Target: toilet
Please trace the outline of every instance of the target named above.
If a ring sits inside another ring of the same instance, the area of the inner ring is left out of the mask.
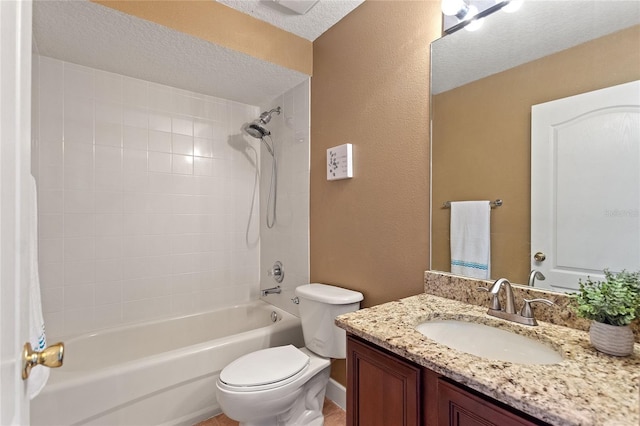
[[[243,426],[281,426],[298,425],[321,426],[324,422],[322,411],[326,387],[329,379],[331,358],[346,358],[346,332],[334,325],[335,316],[358,310],[363,297],[362,293],[324,284],[306,284],[296,288],[295,293],[299,301],[299,310],[306,347],[298,348],[292,345],[280,346],[256,351],[238,358],[223,369],[217,382],[217,398],[222,410],[228,417],[237,421]]]

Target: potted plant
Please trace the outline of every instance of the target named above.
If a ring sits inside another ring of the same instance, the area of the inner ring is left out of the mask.
[[[577,315],[592,321],[589,333],[591,343],[598,351],[617,356],[627,356],[633,352],[634,342],[634,336],[629,324],[640,317],[640,272],[628,272],[624,270],[618,273],[613,273],[606,269],[604,269],[605,281],[593,281],[588,277],[585,283],[579,280],[579,292],[572,295],[572,306]]]

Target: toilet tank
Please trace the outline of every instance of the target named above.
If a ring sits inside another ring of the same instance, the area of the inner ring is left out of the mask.
[[[313,283],[297,287],[294,292],[299,299],[299,308],[305,344],[308,349],[321,356],[333,358],[346,358],[346,332],[334,324],[335,317],[342,314],[358,310],[363,296],[360,292],[350,290],[330,285]]]

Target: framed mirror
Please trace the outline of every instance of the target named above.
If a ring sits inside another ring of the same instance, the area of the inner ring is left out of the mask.
[[[505,277],[516,283],[526,284],[533,264],[534,249],[531,245],[531,106],[631,82],[640,79],[640,1],[534,1],[524,1],[520,10],[512,14],[497,12],[487,17],[482,28],[474,32],[461,30],[432,42],[431,112],[432,140],[432,189],[431,270],[450,271],[450,210],[442,206],[447,201],[485,200],[503,200],[502,206],[491,210],[491,279]],[[575,288],[578,282],[555,282],[552,288]],[[549,282],[541,282],[535,286],[550,288]],[[627,269],[638,269],[634,264]]]

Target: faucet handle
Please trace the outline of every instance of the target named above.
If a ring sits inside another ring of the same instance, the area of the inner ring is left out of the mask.
[[[276,261],[271,269],[267,271],[267,275],[271,277],[278,283],[282,283],[282,282],[284,278],[284,272],[282,263],[280,261]]]
[[[539,298],[534,299],[523,299],[524,303],[520,313],[521,317],[530,318],[534,319],[533,310],[531,304],[536,303],[542,303],[546,304],[550,306],[556,304],[550,300]]]
[[[494,310],[502,310],[499,299],[497,294],[491,294],[492,298],[492,304],[491,309]],[[490,289],[486,287],[477,287],[476,290],[479,291],[483,291],[491,293],[491,289]]]

